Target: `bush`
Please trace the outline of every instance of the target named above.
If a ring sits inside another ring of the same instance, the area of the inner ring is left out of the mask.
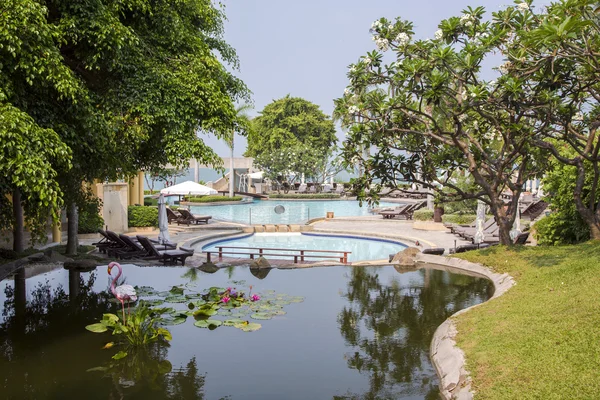
[[[102,217],[99,213],[101,205],[101,200],[95,197],[89,199],[84,205],[79,207],[78,224],[78,233],[82,234],[91,233],[95,233],[104,226],[104,221]]]
[[[187,202],[202,203],[222,202],[235,201],[240,201],[244,198],[242,196],[238,196],[230,197],[218,195],[206,195],[208,196],[191,197],[187,198]]]
[[[414,212],[413,217],[414,220],[423,221],[428,221],[433,220],[434,215],[434,211],[432,210],[426,209],[422,209]]]
[[[458,213],[456,214],[446,214],[442,216],[442,219],[443,223],[456,224],[460,225],[465,224],[473,224],[476,219],[476,215],[474,214],[462,214]]]
[[[541,219],[534,225],[536,239],[539,245],[550,245],[573,244],[588,240],[590,237],[590,232],[588,226],[582,222],[578,213],[573,210],[564,210],[560,212],[553,213],[548,216]]]
[[[337,194],[331,193],[325,193],[303,194],[293,194],[270,194],[268,198],[275,199],[338,199],[341,197]]]
[[[149,197],[145,197],[143,202],[144,204],[144,206],[157,206],[158,204],[158,199],[156,198]]]
[[[133,206],[128,206],[128,223],[129,227],[158,227],[158,209],[155,207]]]

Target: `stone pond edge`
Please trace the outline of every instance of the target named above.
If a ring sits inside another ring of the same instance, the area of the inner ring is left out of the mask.
[[[430,348],[430,357],[440,379],[440,392],[443,399],[472,400],[474,395],[471,389],[471,380],[469,372],[465,367],[466,360],[464,352],[456,345],[455,339],[458,332],[455,323],[455,317],[488,302],[484,302],[459,311],[448,318],[435,331]],[[421,263],[433,264],[452,269],[466,271],[489,279],[494,285],[494,294],[488,301],[501,296],[516,284],[513,277],[508,274],[499,274],[482,265],[456,258],[419,254],[416,259]]]

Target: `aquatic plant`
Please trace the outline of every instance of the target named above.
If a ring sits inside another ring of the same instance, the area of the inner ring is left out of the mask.
[[[171,333],[165,328],[158,325],[162,320],[161,316],[166,309],[154,309],[150,308],[144,303],[140,303],[131,313],[129,318],[124,323],[116,314],[108,313],[104,314],[101,320],[97,323],[86,326],[86,329],[95,333],[103,333],[109,331],[113,334],[123,338],[126,343],[132,346],[141,346],[161,340],[170,341],[172,338]],[[112,357],[116,359],[125,357],[128,353],[121,351]],[[112,347],[113,341],[106,346],[106,348]]]

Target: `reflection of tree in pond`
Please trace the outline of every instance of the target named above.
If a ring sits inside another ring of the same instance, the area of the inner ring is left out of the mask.
[[[91,369],[89,373],[101,372],[107,378],[111,379],[113,383],[109,397],[130,398],[190,399],[199,400],[204,398],[203,388],[205,381],[205,376],[199,374],[196,359],[192,358],[185,366],[176,370],[172,370],[172,365],[166,358],[167,348],[164,344],[156,343],[148,346],[127,349],[127,357],[117,360],[111,360],[103,366]]]
[[[339,328],[347,344],[356,350],[346,356],[349,367],[369,376],[370,390],[361,396],[353,395],[337,398],[395,398],[418,393],[428,399],[438,399],[439,393],[435,372],[429,361],[429,347],[434,332],[445,319],[459,310],[483,301],[491,296],[493,288],[486,280],[429,269],[421,270],[404,275],[411,278],[411,284],[401,285],[397,280],[388,285],[380,282],[380,277],[376,268],[353,268],[350,273],[347,291],[344,295],[351,303],[338,314]]]

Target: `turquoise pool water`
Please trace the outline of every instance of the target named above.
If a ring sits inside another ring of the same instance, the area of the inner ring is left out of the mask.
[[[287,201],[271,200],[267,201],[256,201],[246,204],[198,206],[191,206],[190,211],[195,214],[210,215],[214,218],[225,221],[231,221],[249,224],[285,224],[304,223],[310,219],[325,217],[327,212],[334,212],[334,216],[361,216],[370,215],[369,208],[365,202],[361,208],[358,201],[351,200],[333,201]],[[396,203],[383,202],[377,207],[394,207],[400,205]],[[276,213],[274,208],[279,205],[283,206],[284,212],[280,214]]]
[[[348,261],[353,262],[358,261],[387,259],[390,254],[394,254],[406,248],[406,246],[398,242],[345,236],[332,236],[298,233],[257,233],[250,236],[237,239],[223,240],[203,247],[201,251],[217,251],[217,246],[264,248],[307,250],[349,251]],[[328,259],[316,257],[320,253],[305,252],[315,256],[304,258],[308,261],[318,261]],[[265,258],[287,259],[285,257],[272,255]],[[230,251],[239,252],[249,252],[249,250],[235,249]],[[341,256],[341,253],[331,254],[327,253],[326,256]],[[282,254],[276,251],[269,251],[269,253]],[[236,257],[228,253],[227,257]]]

